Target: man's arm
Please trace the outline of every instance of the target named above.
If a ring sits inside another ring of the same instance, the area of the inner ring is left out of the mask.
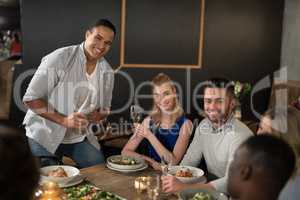
[[[40,99],[36,99],[38,100],[35,100],[24,102],[27,107],[39,115],[47,119],[63,126],[67,128],[75,128],[79,129],[87,126],[88,122],[86,118],[83,114],[79,113],[74,113],[69,116],[65,116],[59,113],[53,108],[44,100]]]
[[[56,111],[48,102],[48,98],[51,94],[54,88],[55,88],[59,81],[58,73],[58,69],[62,68],[63,62],[63,57],[62,52],[55,51],[49,55],[43,58],[41,63],[34,75],[29,85],[23,98],[24,104],[30,109],[39,115],[45,118],[63,126],[73,128],[77,128],[86,124],[86,118],[81,114],[74,113],[68,117],[61,114]]]
[[[202,158],[202,152],[201,137],[200,126],[198,126],[195,132],[194,137],[191,144],[190,145],[180,164],[181,165],[185,165],[197,167],[199,165]]]

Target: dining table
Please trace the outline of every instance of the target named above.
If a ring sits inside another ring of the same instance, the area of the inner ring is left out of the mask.
[[[149,167],[141,171],[127,173],[116,171],[109,169],[105,164],[96,165],[91,167],[81,169],[80,172],[84,176],[86,181],[87,181],[104,191],[107,191],[118,195],[128,200],[148,200],[147,192],[145,191],[140,193],[135,190],[134,183],[137,177],[145,176],[149,176],[154,178],[160,175],[161,173]],[[161,194],[158,199],[178,200],[178,196],[175,194]]]

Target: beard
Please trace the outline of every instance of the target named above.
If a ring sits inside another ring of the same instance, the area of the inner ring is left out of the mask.
[[[226,122],[227,118],[228,119],[232,112],[232,111],[228,108],[224,110],[205,110],[205,114],[208,119],[214,124],[216,125],[220,125]]]

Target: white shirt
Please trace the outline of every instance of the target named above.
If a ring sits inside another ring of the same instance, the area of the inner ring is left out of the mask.
[[[98,88],[97,71],[97,66],[98,66],[97,64],[94,70],[90,75],[87,72],[86,75],[88,82],[88,86],[91,91],[93,91],[91,97],[90,105],[91,109],[89,110],[94,110],[97,102],[97,92],[96,88]],[[88,130],[80,130],[72,129],[68,129],[62,142],[64,144],[72,144],[82,142],[86,137],[86,131]]]
[[[91,112],[90,103],[91,98],[89,98],[91,93],[87,86],[88,84],[85,70],[86,58],[82,44],[78,45],[70,46],[58,49],[43,58],[41,63],[31,81],[23,98],[23,101],[29,101],[39,99],[44,99],[56,109],[60,113],[67,116],[75,112],[80,108],[83,113],[87,114]],[[41,145],[46,148],[49,152],[54,153],[63,140],[66,132],[67,128],[40,116],[29,109],[27,112],[23,122],[26,126],[26,136],[34,140]],[[97,61],[97,70],[94,71],[97,75],[98,84],[97,91],[97,101],[95,108],[110,108],[114,81],[114,73],[109,64],[103,57]],[[99,149],[100,147],[96,137],[92,134],[88,134],[86,137],[92,145]]]
[[[238,146],[249,137],[253,135],[250,129],[240,121],[233,117],[227,121],[224,125],[217,129],[214,129],[211,122],[207,118],[203,120],[197,128],[192,142],[185,155],[180,165],[187,165],[197,167],[200,163],[203,156],[204,158],[209,172],[221,178],[211,182],[212,185],[219,191],[223,192],[227,192],[227,171],[230,163],[233,159],[234,153]]]

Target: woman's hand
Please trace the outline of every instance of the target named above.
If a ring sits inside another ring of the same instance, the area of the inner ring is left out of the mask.
[[[161,171],[161,167],[160,163],[159,163],[153,159],[145,156],[144,159],[154,170]]]
[[[179,181],[175,176],[167,175],[168,176],[163,176],[161,177],[162,183],[162,188],[164,192],[168,193],[172,193],[177,192],[184,189],[185,185],[185,184]]]
[[[153,135],[151,131],[143,124],[134,123],[135,133],[137,136],[148,139],[149,141],[150,136]]]

